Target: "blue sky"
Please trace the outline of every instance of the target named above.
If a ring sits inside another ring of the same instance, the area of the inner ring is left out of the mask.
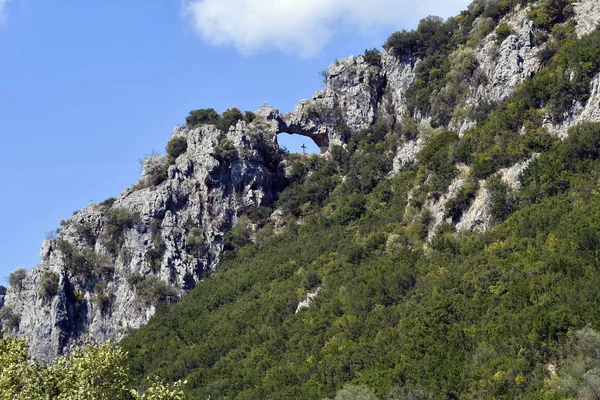
[[[290,111],[300,99],[308,98],[323,85],[318,73],[337,58],[360,54],[366,48],[379,47],[394,30],[415,27],[418,19],[430,14],[447,16],[456,14],[470,2],[463,0],[423,0],[417,5],[405,0],[196,0],[184,2],[173,0],[82,1],[78,0],[0,0],[0,134],[3,146],[0,161],[0,178],[3,188],[0,200],[3,228],[0,232],[0,279],[18,267],[31,268],[39,263],[39,248],[46,232],[55,230],[61,218],[69,218],[73,211],[113,196],[136,182],[139,174],[138,160],[151,151],[163,149],[175,125],[183,123],[189,110],[211,107],[221,111],[234,105],[244,110],[255,110],[265,101],[284,112]],[[290,151],[297,151],[306,138],[280,140]]]

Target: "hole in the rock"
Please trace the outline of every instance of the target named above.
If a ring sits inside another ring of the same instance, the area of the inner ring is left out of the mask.
[[[311,138],[305,136],[294,134],[280,133],[277,137],[278,142],[279,146],[285,147],[290,153],[303,153],[303,144],[305,147],[304,151],[308,154],[318,154],[322,152],[319,148]]]

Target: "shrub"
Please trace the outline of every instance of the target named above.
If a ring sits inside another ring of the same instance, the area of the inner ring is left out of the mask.
[[[98,204],[100,206],[106,209],[110,208],[113,206],[117,199],[113,197],[111,197],[107,199]]]
[[[2,285],[0,285],[0,296],[4,296],[6,294],[7,288]]]
[[[9,274],[9,285],[20,290],[22,289],[22,283],[25,277],[26,277],[27,271],[23,268],[19,268]]]
[[[163,241],[162,237],[157,231],[153,236],[152,242],[154,247],[148,250],[145,255],[145,260],[150,264],[151,270],[155,273],[159,271],[162,263],[162,258],[164,254],[165,250],[165,245]]]
[[[58,291],[59,283],[59,274],[53,271],[47,270],[43,274],[39,284],[40,288],[39,292],[40,296],[46,298],[50,298],[56,295]]]
[[[225,137],[221,137],[219,141],[217,146],[214,150],[214,157],[220,162],[226,165],[230,165],[233,160],[237,155],[237,150],[232,141]]]
[[[537,27],[547,31],[551,30],[556,23],[564,22],[567,19],[573,15],[574,11],[572,0],[545,0],[540,3],[530,11],[529,16]]]
[[[212,107],[207,109],[202,109],[190,111],[188,117],[186,117],[186,121],[187,125],[194,126],[205,124],[215,124],[220,120],[220,116]]]
[[[105,313],[109,309],[111,304],[111,300],[110,296],[104,293],[97,293],[95,296],[94,301],[97,308],[101,310],[101,313]]]
[[[226,233],[223,239],[224,246],[224,250],[232,251],[240,248],[251,243],[251,234],[250,230],[248,226],[248,218],[244,216],[239,218],[238,224]]]
[[[252,123],[256,117],[255,113],[250,111],[246,111],[244,115],[244,119],[245,119],[247,123]]]
[[[74,226],[76,231],[80,238],[82,238],[89,247],[94,247],[96,243],[96,238],[93,227],[90,222],[82,222],[74,224]]]
[[[105,245],[111,254],[117,254],[117,250],[124,242],[123,234],[125,230],[134,228],[138,224],[140,223],[140,218],[139,213],[135,213],[123,208],[112,208],[107,214],[104,224],[104,235],[103,240]]]
[[[176,289],[156,276],[150,276],[138,282],[135,286],[138,299],[146,305],[155,305],[159,303],[163,303],[174,299],[177,295]]]
[[[258,224],[262,226],[265,222],[271,215],[272,213],[272,209],[268,207],[255,207],[248,211],[248,216],[250,220],[253,223]]]
[[[370,65],[375,67],[379,66],[381,57],[380,51],[378,49],[374,48],[369,50],[369,49],[365,50],[364,55],[365,62]]]
[[[143,176],[145,177],[145,181],[146,185],[157,186],[168,178],[168,173],[169,163],[167,158],[157,153],[154,152],[144,158],[141,162],[143,167]]]
[[[512,30],[508,24],[506,23],[502,23],[497,27],[495,31],[497,36],[496,41],[497,45],[503,42],[506,38],[512,34],[513,34]]]
[[[244,114],[236,107],[231,108],[222,113],[222,118],[215,124],[216,128],[221,130],[227,132],[231,126],[236,126],[237,122],[244,119]]]
[[[508,185],[504,183],[498,175],[493,175],[486,181],[486,187],[489,192],[490,196],[489,210],[493,220],[496,222],[503,222],[510,214],[513,211],[515,199],[510,192]]]
[[[186,244],[191,254],[199,256],[202,249],[203,242],[202,233],[201,229],[197,227],[193,227],[186,237]]]
[[[462,216],[464,212],[468,209],[475,198],[479,187],[479,183],[476,179],[468,182],[457,192],[456,196],[447,202],[445,208],[445,218],[451,217],[454,223],[458,222]]]
[[[187,139],[182,136],[177,136],[170,139],[166,146],[167,156],[172,164],[179,156],[187,151]]]
[[[15,312],[12,306],[4,306],[0,311],[0,320],[2,321],[3,325],[9,328],[17,328],[19,325],[21,320],[21,316]]]

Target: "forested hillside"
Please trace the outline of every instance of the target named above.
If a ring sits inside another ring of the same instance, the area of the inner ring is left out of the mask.
[[[573,103],[587,101],[591,79],[600,71],[600,32],[576,37],[569,2],[551,1],[536,3],[528,13],[540,25],[539,33],[548,43],[540,54],[544,65],[503,102],[478,111],[478,124],[461,135],[441,128],[450,120],[436,122],[436,92],[452,79],[449,54],[475,37],[449,20],[427,37],[428,18],[417,31],[395,33],[387,42],[388,51],[421,60],[416,69],[417,78],[408,93],[408,113],[403,121],[380,118],[375,125],[354,134],[345,147],[332,146],[329,156],[289,157],[289,184],[276,201],[287,222],[283,232],[276,234],[267,219],[240,224],[229,233],[230,244],[216,273],[207,277],[178,304],[161,309],[149,324],[121,343],[131,354],[131,367],[141,383],[146,375],[158,374],[169,381],[188,379],[188,393],[195,398],[307,398],[419,398],[589,398],[599,388],[597,352],[600,324],[599,298],[600,200],[600,124],[585,123],[572,128],[563,141],[547,127],[564,122]],[[490,222],[488,231],[456,230],[456,226],[481,191],[485,189]],[[394,150],[413,137],[429,136],[413,162],[392,175]],[[460,17],[473,20],[483,12],[498,20],[516,4],[497,2],[497,9],[471,10]],[[525,160],[528,166],[511,185],[497,171]],[[443,222],[436,221],[429,206],[446,196]],[[431,114],[433,129],[427,132],[410,116]],[[511,35],[502,24],[495,27],[498,36]],[[463,184],[447,196],[458,180]]]

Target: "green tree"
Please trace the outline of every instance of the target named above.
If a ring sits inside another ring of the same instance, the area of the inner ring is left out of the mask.
[[[181,400],[186,398],[182,390],[184,382],[179,381],[171,385],[164,385],[156,379],[151,380],[150,387],[143,393],[130,389],[130,380],[125,363],[127,354],[117,347],[109,343],[96,346],[88,345],[79,348],[69,357],[62,357],[50,365],[37,362],[29,353],[25,340],[3,337],[0,333],[0,399],[13,400],[45,400],[49,399],[66,400],[78,399],[103,400]]]
[[[59,283],[59,274],[53,271],[47,270],[43,274],[39,284],[40,288],[39,292],[42,297],[46,298],[50,298],[56,295],[58,291]]]
[[[23,268],[19,268],[9,274],[9,278],[8,279],[9,285],[20,290],[22,289],[22,283],[25,278],[27,274],[27,271]]]

